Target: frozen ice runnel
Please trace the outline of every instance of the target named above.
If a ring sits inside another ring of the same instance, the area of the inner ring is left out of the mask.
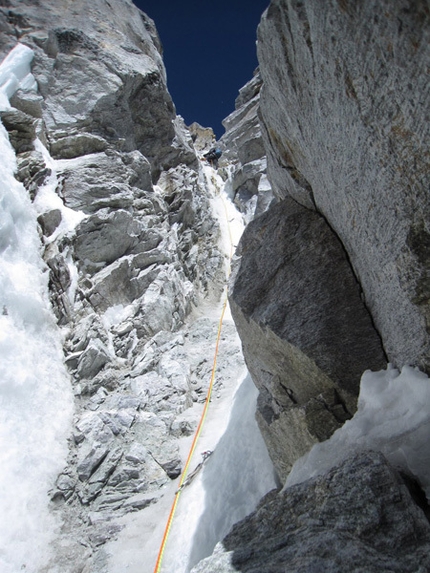
[[[16,159],[5,129],[0,122],[0,274],[0,506],[1,510],[0,531],[0,572],[15,573],[24,570],[28,573],[38,573],[49,558],[49,543],[54,537],[58,524],[49,510],[48,492],[65,463],[72,412],[72,397],[70,381],[63,363],[63,356],[59,332],[49,303],[48,286],[48,273],[40,255],[40,241],[37,231],[36,212],[23,185],[14,178]],[[33,51],[19,44],[0,66],[0,105],[8,103],[7,99],[29,74]]]

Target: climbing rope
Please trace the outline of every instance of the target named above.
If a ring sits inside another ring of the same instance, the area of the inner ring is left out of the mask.
[[[228,301],[226,288],[225,298],[218,325],[217,335],[213,362],[210,381],[205,400],[203,409],[198,426],[195,433],[179,483],[166,525],[156,563],[154,573],[159,573],[160,571],[166,545],[172,524],[184,483],[186,480],[192,458],[195,451],[198,440],[200,436],[207,413],[212,393],[215,377],[216,367],[223,321]],[[230,254],[229,261],[232,259],[233,244],[226,203],[221,196],[224,206],[230,241]],[[227,280],[230,273],[230,262],[228,264]]]

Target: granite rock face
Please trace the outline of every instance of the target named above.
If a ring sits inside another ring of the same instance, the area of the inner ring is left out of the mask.
[[[360,2],[273,0],[263,16],[258,33],[258,54],[263,85],[260,101],[261,125],[267,151],[268,173],[275,192],[280,199],[289,196],[308,208],[321,213],[342,242],[363,290],[365,299],[390,361],[399,366],[408,363],[430,371],[428,252],[430,224],[428,143],[429,135],[428,111],[429,101],[427,69],[429,58],[430,32],[428,3],[424,0],[415,2],[405,0]]]
[[[360,378],[365,368],[380,369],[389,361],[401,367],[405,363],[429,370],[430,344],[428,336],[428,237],[430,208],[428,190],[428,88],[425,69],[429,58],[429,15],[426,3],[390,2],[299,2],[295,0],[273,0],[263,16],[258,31],[258,53],[262,83],[258,95],[258,117],[267,157],[267,174],[279,205],[272,205],[259,221],[252,222],[243,237],[230,291],[232,310],[240,332],[248,367],[260,392],[259,421],[280,474],[284,477],[292,462],[316,440],[324,440],[354,412]],[[312,384],[314,366],[325,375],[315,383],[310,404],[303,396]],[[245,127],[239,120],[234,126],[240,133]],[[242,117],[240,108],[230,118]],[[232,142],[241,140],[236,133]]]
[[[248,224],[240,243],[230,289],[231,308],[243,345],[244,354],[248,367],[259,390],[258,420],[280,478],[286,478],[293,462],[307,451],[312,444],[326,439],[355,412],[361,375],[366,368],[377,370],[385,365],[384,355],[379,338],[361,298],[360,288],[353,274],[341,243],[320,215],[303,207],[292,199],[285,199]]]
[[[218,544],[213,555],[202,561],[193,569],[191,573],[223,573],[263,571],[273,573],[302,573],[314,571],[333,573],[355,572],[378,573],[382,571],[392,573],[407,573],[424,572],[429,569],[430,525],[423,510],[415,503],[399,474],[390,467],[382,455],[374,452],[366,452],[347,460],[323,477],[305,482],[279,493],[269,493],[255,512],[234,526],[222,543]]]
[[[18,38],[36,51],[32,72],[43,100],[35,110],[39,117],[42,106],[48,147],[53,157],[68,159],[91,153],[103,151],[109,147],[123,151],[139,151],[150,161],[154,179],[158,178],[161,169],[182,163],[197,165],[191,141],[180,119],[176,117],[174,105],[166,88],[166,76],[161,55],[161,46],[153,21],[127,0],[110,4],[99,0],[90,4],[85,0],[74,3],[73,8],[65,1],[36,4],[28,0],[12,1],[1,12],[3,34],[0,51],[4,54],[12,48]],[[13,102],[28,113],[34,101],[34,96],[27,98],[22,94]]]
[[[267,163],[258,114],[262,82],[260,72],[256,70],[254,77],[241,89],[235,103],[235,111],[222,121],[226,131],[219,143],[224,147],[224,158],[220,161],[221,168],[227,159],[230,171],[231,187],[230,192],[238,209],[244,213],[247,222],[267,209],[273,198],[271,187],[267,179],[266,172]]]
[[[258,28],[258,54],[262,81],[258,115],[267,158],[267,174],[278,202],[249,224],[241,240],[230,284],[230,306],[242,340],[247,365],[260,392],[257,419],[280,477],[285,478],[293,462],[316,442],[325,440],[354,413],[360,377],[365,369],[380,370],[387,360],[401,366],[405,362],[429,371],[428,304],[428,237],[429,225],[428,110],[429,12],[427,2],[359,2],[272,0]],[[217,571],[331,571],[427,571],[428,507],[421,490],[422,507],[415,504],[400,479],[379,453],[361,453],[320,477],[268,497],[259,510],[235,526],[211,557],[201,562],[192,572]],[[419,544],[410,552],[412,537]]]

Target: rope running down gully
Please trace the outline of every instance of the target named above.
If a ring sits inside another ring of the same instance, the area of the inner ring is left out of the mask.
[[[210,381],[201,417],[196,431],[193,440],[179,483],[169,515],[162,540],[155,567],[154,573],[160,573],[162,561],[167,541],[181,493],[183,488],[182,487],[187,477],[190,464],[200,436],[207,413],[210,401],[215,378],[216,366],[223,321],[228,301],[227,296],[227,289],[219,321],[213,362]],[[230,273],[230,264],[233,252],[233,242],[226,204],[224,198],[221,196],[225,212],[230,242],[230,251],[227,276],[227,280]]]

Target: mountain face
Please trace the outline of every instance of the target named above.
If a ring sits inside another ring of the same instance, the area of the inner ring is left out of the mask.
[[[45,571],[105,571],[107,558],[102,545],[122,529],[119,518],[158,502],[162,488],[183,471],[179,443],[195,432],[197,422],[189,407],[203,403],[210,378],[212,354],[218,326],[216,317],[205,317],[198,304],[217,305],[226,281],[226,260],[222,234],[213,206],[215,185],[206,178],[195,149],[202,151],[213,142],[200,134],[194,140],[176,111],[167,88],[160,42],[153,22],[128,0],[61,2],[10,1],[0,7],[0,51],[3,59],[19,41],[34,51],[31,67],[38,89],[22,87],[11,96],[11,105],[0,113],[17,157],[17,178],[25,185],[37,211],[39,230],[53,308],[61,331],[65,362],[71,378],[75,400],[68,459],[50,492],[51,508],[63,524]],[[215,394],[243,377],[244,367],[235,328],[227,322],[224,327],[218,369],[223,372],[215,386]]]
[[[371,313],[389,361],[397,365],[409,363],[429,371],[428,302],[428,260],[425,253],[428,242],[428,215],[429,209],[427,147],[428,125],[425,120],[428,98],[426,75],[429,35],[427,2],[325,2],[271,2],[260,26],[258,48],[264,85],[261,97],[261,121],[267,150],[270,177],[278,198],[292,197],[301,204],[321,214],[340,239],[363,290],[365,303]]]
[[[207,175],[198,157],[213,144],[213,131],[195,124],[186,129],[168,93],[160,43],[154,23],[128,0],[56,1],[8,0],[0,5],[0,56],[5,57],[19,41],[33,50],[32,71],[38,86],[18,88],[0,115],[17,156],[17,177],[25,186],[35,208],[53,309],[60,331],[75,400],[68,459],[49,493],[51,507],[62,525],[43,573],[110,573],[105,544],[118,535],[128,514],[158,506],[162,489],[182,472],[180,442],[193,434],[197,424],[189,411],[205,399],[218,320],[203,310],[217,305],[227,276],[222,229],[213,211],[220,179],[248,223],[235,255],[228,296],[248,369],[259,392],[257,419],[279,477],[284,482],[294,462],[318,442],[325,441],[355,413],[362,371],[409,364],[429,372],[428,312],[429,218],[427,142],[429,13],[425,0],[365,1],[272,0],[258,28],[259,69],[238,95],[235,111],[224,120],[223,153],[217,174]],[[426,499],[414,477],[401,474],[379,453],[363,452],[344,461],[324,475],[267,496],[252,515],[238,524],[213,553],[192,571],[286,571],[353,571],[424,571],[429,569],[430,529]],[[244,367],[235,328],[227,322],[221,342],[217,394],[242,375]]]
[[[428,179],[428,111],[429,11],[427,2],[334,2],[272,0],[258,27],[259,71],[262,79],[258,115],[267,158],[267,173],[276,199],[264,214],[250,222],[241,238],[230,284],[230,303],[248,368],[260,392],[257,419],[280,477],[285,479],[293,463],[316,443],[325,440],[355,413],[361,375],[364,369],[380,370],[388,362],[399,367],[407,363],[429,372],[428,311],[428,255],[429,210]],[[415,538],[412,555],[391,527],[403,527],[403,513],[385,519],[398,502],[385,500],[381,508],[363,482],[381,492],[389,482],[378,473],[388,462],[360,452],[325,475],[320,482],[306,482],[269,497],[256,512],[236,526],[219,547],[192,572],[212,571],[410,571],[427,570],[428,520],[422,521],[424,529]],[[345,492],[336,500],[336,474],[348,492],[354,492],[355,501],[366,492],[357,515]],[[381,543],[370,525],[356,522],[369,512],[376,516],[377,529],[390,543]],[[399,497],[412,507],[418,498],[405,490]],[[402,555],[393,559],[396,545],[403,547]],[[402,483],[402,478],[394,471],[393,482]],[[428,515],[428,504],[422,492],[423,506]]]

